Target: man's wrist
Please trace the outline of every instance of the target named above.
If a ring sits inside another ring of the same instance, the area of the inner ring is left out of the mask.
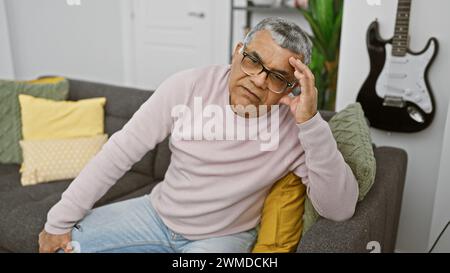
[[[302,124],[309,121],[310,120],[315,116],[316,116],[317,112],[316,110],[314,113],[302,118],[300,118],[296,120],[297,124]]]

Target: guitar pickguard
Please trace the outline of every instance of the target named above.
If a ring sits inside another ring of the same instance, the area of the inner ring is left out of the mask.
[[[397,57],[392,55],[392,44],[386,43],[385,47],[386,51],[386,61],[376,83],[376,93],[381,99],[392,98],[399,99],[416,104],[420,108],[427,114],[431,113],[433,110],[433,106],[431,97],[425,81],[425,75],[426,69],[434,54],[436,49],[435,41],[433,40],[429,45],[429,47],[423,53],[416,55],[409,53],[402,57]]]

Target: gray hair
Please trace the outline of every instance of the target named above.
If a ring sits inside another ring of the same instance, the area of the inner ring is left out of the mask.
[[[307,65],[311,62],[312,43],[307,34],[296,24],[292,22],[279,17],[270,17],[261,21],[254,27],[250,31],[247,35],[244,40],[244,47],[248,45],[252,40],[256,32],[263,30],[268,30],[271,34],[273,39],[277,44],[283,48],[287,49],[297,54],[301,54],[304,58],[303,62]]]

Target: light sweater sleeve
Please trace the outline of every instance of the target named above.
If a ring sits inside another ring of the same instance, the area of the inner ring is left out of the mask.
[[[317,113],[314,117],[302,124],[297,124],[299,131],[298,136],[305,153],[301,156],[301,163],[293,171],[301,178],[307,189],[307,193],[314,207],[319,214],[324,217],[336,221],[343,221],[352,217],[354,213],[358,196],[358,185],[355,176],[350,168],[344,160],[342,155],[338,149],[330,128],[327,122]]]
[[[61,200],[48,212],[45,230],[52,234],[63,234],[69,232],[76,223],[81,220],[100,198],[137,162],[149,151],[168,136],[172,128],[173,121],[171,115],[172,106],[183,99],[183,95],[188,93],[186,89],[191,88],[182,73],[178,73],[164,81],[147,101],[143,103],[121,130],[113,134],[98,153],[91,159],[62,195]],[[123,99],[127,99],[126,92]]]

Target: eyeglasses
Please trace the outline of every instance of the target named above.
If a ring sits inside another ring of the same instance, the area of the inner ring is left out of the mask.
[[[277,93],[281,93],[285,92],[287,88],[292,88],[298,81],[289,82],[284,76],[279,73],[271,71],[264,66],[257,58],[243,51],[243,58],[241,62],[241,68],[243,72],[250,76],[254,76],[258,75],[263,72],[267,72],[268,87],[272,92]]]

